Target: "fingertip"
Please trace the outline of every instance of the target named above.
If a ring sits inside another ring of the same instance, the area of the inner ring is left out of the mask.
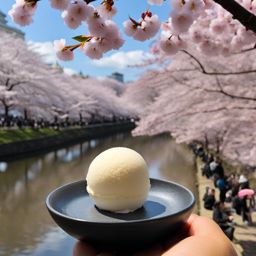
[[[189,227],[189,234],[190,236],[197,235],[204,235],[219,234],[223,234],[223,233],[218,225],[210,218],[205,216],[201,216],[194,214],[192,214],[189,218],[187,223]]]
[[[201,217],[199,215],[192,213],[189,217],[187,221],[187,224],[191,225],[198,217]]]

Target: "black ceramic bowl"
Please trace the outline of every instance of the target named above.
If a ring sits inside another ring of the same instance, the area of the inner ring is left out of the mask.
[[[46,199],[46,205],[51,215],[57,224],[70,235],[80,240],[84,240],[101,247],[131,247],[135,248],[148,245],[170,236],[177,234],[188,218],[195,203],[195,199],[192,193],[184,187],[175,183],[155,179],[151,179],[151,188],[147,199],[143,207],[131,213],[125,214],[116,213],[100,210],[96,208],[93,201],[89,196],[86,190],[86,183],[84,180],[65,185],[51,192]]]

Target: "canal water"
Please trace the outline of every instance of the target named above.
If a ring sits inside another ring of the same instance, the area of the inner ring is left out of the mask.
[[[76,241],[59,228],[52,220],[45,206],[45,199],[48,193],[54,189],[65,184],[85,178],[89,164],[99,153],[111,147],[120,146],[124,146],[134,149],[142,155],[146,161],[149,167],[150,177],[168,180],[177,182],[185,186],[191,190],[196,194],[195,181],[195,173],[193,161],[193,156],[187,147],[175,143],[168,135],[164,135],[153,137],[132,137],[128,134],[121,134],[98,140],[92,140],[67,148],[19,160],[20,159],[0,163],[0,256],[53,256],[62,255],[60,256],[72,255],[73,249]]]

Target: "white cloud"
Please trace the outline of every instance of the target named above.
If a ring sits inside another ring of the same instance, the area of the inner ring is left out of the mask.
[[[142,50],[136,50],[138,51],[121,52],[123,51],[115,53],[110,56],[106,57],[101,58],[103,59],[95,60],[94,59],[93,64],[97,66],[104,67],[108,67],[118,69],[123,69],[128,66],[131,65],[138,65],[143,63],[143,59],[144,60],[152,56],[151,54],[143,52]]]
[[[59,61],[57,58],[56,53],[53,46],[53,43],[48,41],[49,42],[40,42],[28,41],[27,44],[29,49],[34,52],[38,53],[42,58],[43,61],[49,64],[55,63]],[[63,68],[64,73],[71,76],[78,73],[74,70],[70,68]]]
[[[56,56],[55,49],[54,51],[53,43],[48,41],[49,42],[40,42],[28,41],[27,44],[29,49],[34,52],[38,53],[41,57],[42,56],[43,61],[47,63],[56,63],[58,60]]]
[[[71,76],[78,73],[78,72],[70,68],[63,68],[63,72],[68,75]]]

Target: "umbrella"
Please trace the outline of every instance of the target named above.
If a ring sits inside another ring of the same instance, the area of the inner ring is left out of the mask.
[[[242,198],[245,196],[253,196],[255,193],[253,189],[243,189],[239,191],[238,194],[239,197]]]

